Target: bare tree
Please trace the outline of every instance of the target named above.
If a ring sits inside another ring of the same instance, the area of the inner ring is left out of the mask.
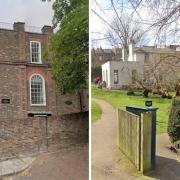
[[[160,54],[159,55],[155,55],[153,58],[153,60],[146,59],[144,66],[144,72],[143,79],[136,79],[137,84],[144,88],[154,90],[158,93],[163,91],[164,90],[169,90],[167,89],[173,90],[176,88],[175,86],[178,82],[180,79],[180,70],[179,72],[180,66],[180,62],[177,54],[173,55],[169,55],[165,54],[166,55]]]
[[[165,46],[174,42],[178,43],[180,38],[180,1],[178,0],[118,0],[110,0],[110,8],[114,15],[112,23],[106,20],[103,15],[105,10],[98,3],[98,7],[100,7],[103,12],[100,16],[95,9],[91,10],[107,25],[108,29],[106,34],[106,38],[110,41],[112,45],[117,46],[123,47],[127,48],[128,42],[134,41],[137,43],[146,44],[147,37],[151,34],[150,39],[155,39],[154,44],[161,46],[161,45]],[[147,83],[152,81],[152,88],[158,88],[162,89],[165,87],[169,87],[172,89],[180,77],[180,54],[177,52],[164,55],[160,54],[161,57],[155,61],[146,62],[145,66],[144,75],[144,80],[137,78],[137,81],[143,88],[147,87]]]
[[[148,25],[146,31],[146,32],[151,31],[153,30],[155,35],[156,35],[156,39],[155,43],[164,44],[166,44],[166,41],[175,42],[178,37],[180,37],[180,26],[179,22],[180,14],[180,1],[178,0],[155,0],[157,1],[151,0],[128,0],[128,1],[136,14],[137,14],[141,22],[147,25]],[[140,13],[142,8],[147,10],[151,19],[147,19],[147,17],[142,17],[144,16]]]
[[[107,32],[109,42],[113,45],[112,46],[128,48],[128,44],[131,42],[133,42],[136,44],[141,44],[143,41],[143,32],[140,24],[138,23],[133,22],[131,17],[128,15],[122,15],[122,16],[118,18],[116,17],[112,23],[111,22],[111,26],[114,28],[109,28]]]
[[[138,21],[135,20],[133,16],[133,13],[127,13],[123,11],[123,7],[122,9],[118,9],[115,4],[114,0],[111,0],[110,3],[113,14],[111,18],[113,19],[111,22],[107,21],[105,17],[104,16],[99,14],[96,10],[92,9],[92,12],[102,20],[106,25],[108,27],[105,34],[103,35],[101,32],[101,38],[96,38],[92,40],[93,44],[94,44],[95,41],[107,41],[112,45],[110,46],[118,47],[122,47],[126,50],[124,51],[128,51],[128,45],[131,41],[132,42],[139,45],[144,43],[145,42],[143,36],[144,33],[142,29],[143,29]],[[98,7],[103,13],[104,15],[104,11],[105,11],[96,0],[94,0],[94,1]],[[96,34],[96,36],[100,34],[100,32],[93,32],[93,35]]]

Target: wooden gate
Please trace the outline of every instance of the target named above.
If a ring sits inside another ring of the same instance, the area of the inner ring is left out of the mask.
[[[147,171],[151,169],[151,117],[151,113],[149,112],[142,113],[141,116],[138,116],[129,112],[118,109],[118,145],[121,150],[136,167],[139,171],[143,172]]]

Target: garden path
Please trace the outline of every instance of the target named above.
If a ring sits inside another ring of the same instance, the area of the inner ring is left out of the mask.
[[[131,163],[119,150],[116,145],[116,127],[117,123],[116,119],[116,113],[112,106],[106,102],[102,100],[98,99],[92,99],[99,104],[102,110],[102,115],[100,120],[92,124],[92,179],[95,180],[110,180],[108,179],[114,180],[118,179],[122,180],[133,179],[155,179],[172,180],[170,179],[176,180],[180,180],[180,158],[175,154],[171,152],[168,148],[169,142],[167,134],[163,134],[157,135],[157,148],[156,152],[157,156],[157,165],[156,170],[148,173],[149,174],[143,175],[138,172]]]

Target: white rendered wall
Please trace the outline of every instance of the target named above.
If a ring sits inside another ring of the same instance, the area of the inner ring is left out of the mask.
[[[123,61],[127,61],[128,59],[127,52],[124,47],[123,49],[122,47],[122,59]]]
[[[110,62],[109,61],[101,65],[102,69],[102,81],[105,81],[108,89],[110,86]]]
[[[136,53],[138,52],[134,53],[134,61],[138,61],[144,63],[145,58],[145,54],[143,53]]]
[[[132,83],[132,71],[135,70],[136,70],[140,77],[144,76],[143,75],[143,63],[139,62],[131,62],[115,61],[111,61],[102,65],[102,72],[107,70],[108,72],[108,79],[107,88],[114,89],[119,89],[123,86],[128,85]],[[116,85],[114,82],[114,70],[118,70],[118,82]],[[106,77],[105,79],[103,77],[103,81],[104,80],[106,81]]]
[[[132,43],[130,43],[129,46],[129,52],[128,61],[135,61],[134,56],[134,49],[135,45]]]

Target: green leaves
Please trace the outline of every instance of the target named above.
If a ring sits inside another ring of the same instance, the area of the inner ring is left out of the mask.
[[[57,85],[59,89],[62,94],[66,93],[70,93],[79,89],[87,87],[88,71],[88,52],[89,46],[88,41],[89,43],[88,24],[88,1],[86,0],[79,1],[75,0],[70,1],[62,6],[62,2],[65,3],[65,1],[59,2],[61,1],[57,0],[55,6],[56,4],[56,9],[55,13],[60,13],[56,15],[61,19],[60,25],[60,29],[53,37],[51,41],[50,48],[53,57],[52,62],[52,66],[53,76]],[[58,10],[58,5],[60,6]]]
[[[177,97],[173,99],[172,104],[172,105],[169,117],[168,128],[168,133],[170,137],[170,139],[172,143],[176,142],[180,140],[180,98],[178,97]]]

